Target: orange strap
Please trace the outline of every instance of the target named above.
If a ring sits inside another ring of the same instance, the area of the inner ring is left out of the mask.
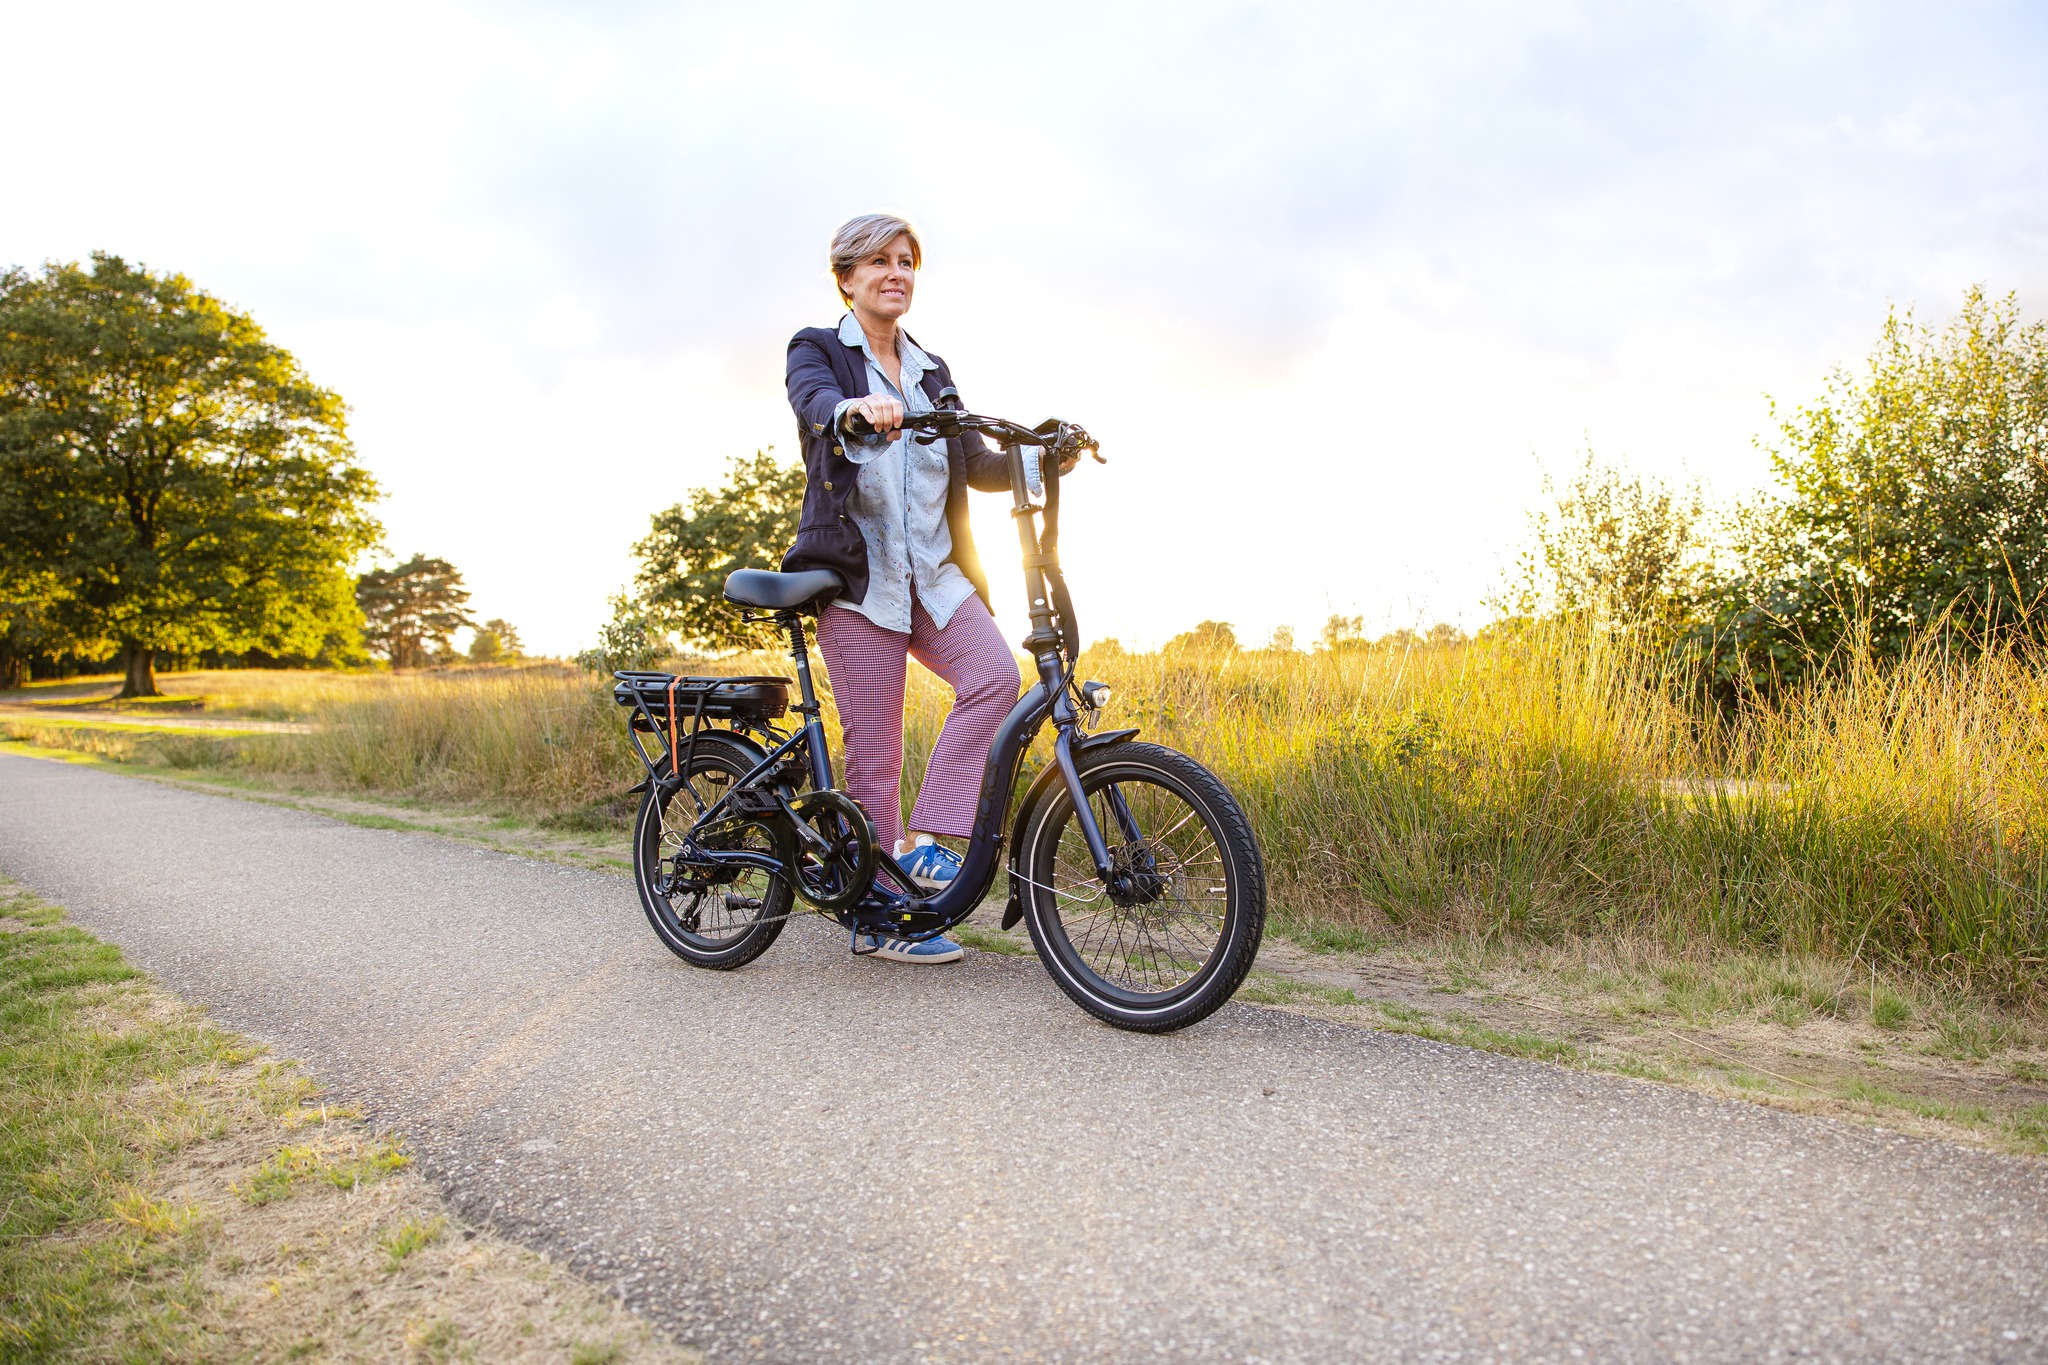
[[[677,757],[677,725],[675,709],[675,692],[681,677],[672,675],[672,680],[667,690],[668,702],[668,716],[670,724],[668,739],[672,773],[672,777],[680,779],[679,764]]]

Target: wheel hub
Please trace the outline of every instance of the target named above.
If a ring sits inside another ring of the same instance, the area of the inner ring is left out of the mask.
[[[1112,850],[1112,870],[1106,887],[1113,903],[1122,908],[1131,908],[1153,904],[1165,894],[1167,881],[1157,870],[1156,860],[1147,845],[1120,845]]]

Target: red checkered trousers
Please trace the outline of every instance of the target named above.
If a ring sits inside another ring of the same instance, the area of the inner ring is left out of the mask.
[[[909,822],[912,830],[961,838],[972,833],[975,810],[992,740],[1021,691],[1021,674],[1016,661],[979,596],[970,593],[941,629],[913,596],[911,632],[885,630],[854,610],[836,605],[821,613],[816,630],[841,722],[848,792],[868,811],[884,849],[892,849],[902,836],[900,793],[907,658],[912,657],[952,686],[956,697],[936,745]]]

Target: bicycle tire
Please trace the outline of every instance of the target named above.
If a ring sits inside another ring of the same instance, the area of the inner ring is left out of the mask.
[[[792,888],[782,878],[759,872],[742,872],[732,883],[758,894],[741,894],[737,899],[755,904],[734,906],[732,892],[719,890],[713,908],[725,911],[722,921],[732,932],[714,935],[703,933],[702,914],[714,891],[682,896],[683,906],[660,889],[664,840],[697,820],[696,802],[686,800],[685,791],[721,785],[708,779],[722,776],[727,784],[746,774],[762,759],[761,751],[750,743],[716,730],[700,734],[689,752],[684,785],[654,784],[644,793],[635,827],[634,846],[635,881],[644,911],[658,938],[669,950],[692,965],[715,970],[732,970],[752,962],[770,947],[784,927],[793,904]],[[740,821],[735,828],[754,828],[765,832],[760,842],[772,848],[776,843],[773,830],[758,822]],[[678,800],[687,801],[687,812],[677,812],[681,826],[671,825],[667,817]],[[711,794],[698,790],[699,800]]]
[[[1027,926],[1042,963],[1067,995],[1097,1019],[1122,1029],[1163,1034],[1205,1019],[1232,996],[1248,974],[1262,938],[1267,898],[1263,865],[1249,821],[1221,781],[1195,760],[1177,751],[1147,743],[1127,743],[1082,754],[1077,762],[1081,784],[1118,866],[1132,869],[1150,858],[1148,901],[1119,906],[1102,886],[1085,851],[1071,796],[1062,785],[1049,794],[1023,835],[1029,883],[1021,890]],[[1171,837],[1197,816],[1218,870],[1211,874],[1189,835],[1178,843]],[[1144,821],[1167,819],[1175,801],[1193,812],[1172,828],[1143,829]],[[1107,794],[1119,791],[1139,839],[1120,827]],[[1142,815],[1131,806],[1129,788],[1150,788]],[[1224,879],[1220,897],[1214,885],[1217,874]]]

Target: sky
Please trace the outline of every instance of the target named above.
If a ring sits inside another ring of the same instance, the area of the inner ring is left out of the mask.
[[[0,266],[80,259],[99,249],[182,274],[255,319],[349,405],[358,457],[380,480],[387,555],[439,554],[464,571],[476,615],[511,619],[530,650],[566,654],[591,643],[653,513],[721,480],[728,461],[763,447],[798,455],[781,369],[789,334],[839,316],[824,253],[837,223],[879,208],[914,219],[927,248],[909,331],[948,361],[969,407],[1030,422],[1057,415],[1087,425],[1109,457],[1068,484],[1062,547],[1085,633],[1149,646],[1204,619],[1228,620],[1249,643],[1284,625],[1310,640],[1330,613],[1363,615],[1374,632],[1443,620],[1477,626],[1552,477],[1567,476],[1586,452],[1732,501],[1768,482],[1772,409],[1813,401],[1833,367],[1858,363],[1893,305],[1939,325],[1973,284],[2016,294],[2030,319],[2048,304],[2048,8],[2035,3],[1126,4],[565,4],[133,5],[0,2],[7,168],[0,180]],[[974,523],[1005,629],[1025,629],[1006,498],[984,497]]]

